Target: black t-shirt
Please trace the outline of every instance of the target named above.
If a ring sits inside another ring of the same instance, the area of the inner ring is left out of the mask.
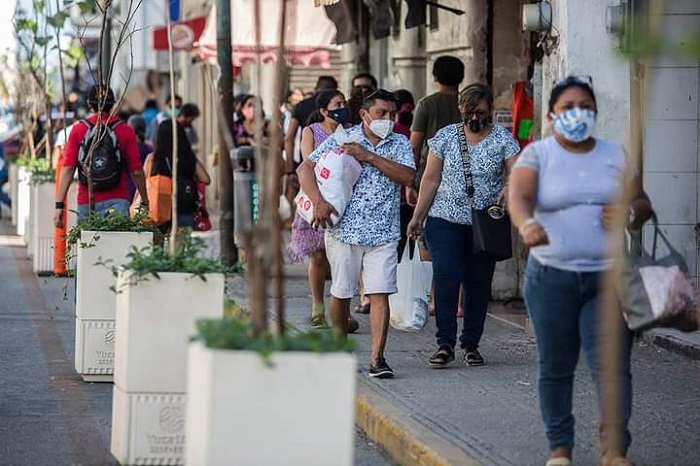
[[[303,128],[308,125],[308,121],[310,117],[316,109],[316,104],[317,94],[303,100],[296,105],[293,112],[292,117],[296,119],[299,123],[300,127]]]

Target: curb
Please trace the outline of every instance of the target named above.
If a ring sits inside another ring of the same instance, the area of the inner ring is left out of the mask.
[[[693,360],[700,360],[700,346],[697,345],[671,335],[662,333],[658,331],[653,330],[645,332],[642,337],[647,343],[652,344],[668,351],[676,353]]]
[[[392,460],[401,465],[430,466],[448,466],[452,465],[467,466],[481,466],[478,460],[457,446],[428,429],[403,412],[381,395],[361,382],[357,386],[358,390],[356,404],[356,424],[367,437],[382,447]]]

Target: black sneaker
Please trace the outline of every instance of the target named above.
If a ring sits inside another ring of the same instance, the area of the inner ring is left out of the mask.
[[[369,377],[380,378],[394,378],[394,372],[387,363],[383,357],[378,357],[374,363],[370,365],[369,372]]]
[[[477,349],[465,349],[464,352],[463,359],[464,363],[468,366],[483,366],[485,361]]]
[[[429,362],[429,366],[433,368],[443,368],[455,359],[454,349],[448,345],[440,345],[437,351],[430,357]]]

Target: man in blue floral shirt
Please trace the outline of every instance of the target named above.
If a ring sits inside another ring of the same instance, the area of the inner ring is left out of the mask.
[[[392,132],[396,108],[395,94],[380,89],[367,96],[360,111],[362,123],[348,131],[359,136],[359,142],[339,145],[334,137],[329,137],[298,169],[299,180],[302,188],[314,204],[313,226],[327,229],[325,237],[327,254],[331,269],[332,282],[330,311],[334,327],[346,334],[351,299],[357,292],[361,274],[367,295],[370,299],[370,316],[372,343],[369,376],[388,379],[394,375],[383,356],[388,331],[389,317],[388,296],[396,292],[397,245],[400,238],[399,197],[401,185],[412,186],[415,178],[415,165],[410,144],[404,136]],[[346,210],[337,225],[331,226],[330,216],[336,213],[332,205],[322,197],[313,170],[322,155],[337,150],[352,156],[362,164],[362,171]]]

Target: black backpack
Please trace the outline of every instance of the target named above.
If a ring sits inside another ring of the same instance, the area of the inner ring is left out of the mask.
[[[116,121],[103,127],[103,137],[97,141],[92,154],[92,160],[90,166],[90,172],[92,180],[94,191],[108,191],[114,189],[119,185],[125,166],[124,160],[120,151],[117,138],[114,130],[122,121]],[[88,182],[87,176],[83,169],[83,165],[87,160],[89,151],[97,135],[97,125],[87,120],[81,120],[89,128],[80,146],[78,157],[80,183],[87,186]]]

